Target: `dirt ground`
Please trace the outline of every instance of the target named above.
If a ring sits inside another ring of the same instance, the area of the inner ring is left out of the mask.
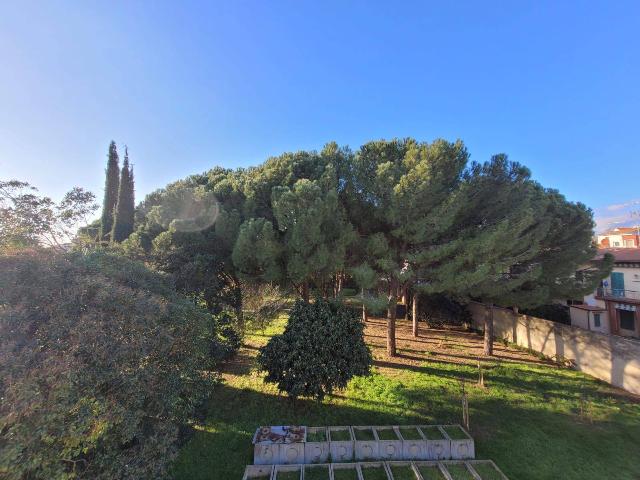
[[[461,328],[428,328],[423,322],[419,326],[418,338],[413,337],[411,322],[406,320],[397,320],[396,335],[397,357],[388,357],[386,351],[386,319],[380,318],[371,318],[366,322],[365,335],[366,342],[371,346],[375,365],[382,368],[396,368],[401,365],[418,366],[425,361],[477,365],[478,360],[484,359],[483,352],[483,337],[474,332],[465,331]],[[497,340],[494,344],[494,354],[493,361],[555,365],[552,361],[539,358],[525,351],[505,345]]]
[[[487,359],[483,355],[483,339],[481,335],[458,328],[429,328],[422,322],[419,327],[419,338],[413,337],[411,321],[405,320],[397,320],[396,333],[397,357],[389,357],[386,352],[386,319],[370,317],[365,326],[365,340],[371,348],[374,359],[374,364],[388,375],[393,376],[395,372],[401,372],[403,367],[418,367],[425,361],[435,362],[465,364],[477,366],[479,360]],[[271,338],[269,334],[254,333],[247,338],[237,355],[223,366],[222,374],[229,379],[248,373],[254,366],[254,361],[258,348]],[[525,351],[508,346],[496,341],[494,345],[494,357],[490,358],[492,362],[515,362],[536,364],[555,365],[552,361],[539,358]]]

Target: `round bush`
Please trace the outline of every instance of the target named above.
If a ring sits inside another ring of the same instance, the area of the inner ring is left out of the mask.
[[[353,376],[369,374],[372,359],[371,354],[364,341],[364,326],[357,313],[341,304],[332,303],[319,299],[312,303],[297,302],[292,309],[288,323],[283,334],[274,336],[258,353],[258,362],[261,369],[267,372],[265,381],[277,384],[279,390],[294,398],[302,396],[320,399],[335,389],[344,388]]]
[[[215,326],[208,312],[176,292],[165,278],[137,263],[105,253],[55,255],[43,251],[0,257],[0,473],[0,477],[10,479],[44,478],[51,479],[151,479],[162,478],[175,453],[179,427],[187,423],[208,395],[215,380],[207,371],[212,367],[211,348],[218,341]]]

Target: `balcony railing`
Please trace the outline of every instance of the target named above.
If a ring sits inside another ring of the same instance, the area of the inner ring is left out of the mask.
[[[598,297],[605,298],[612,298],[633,300],[640,301],[640,292],[623,289],[616,289],[599,287],[596,292]]]

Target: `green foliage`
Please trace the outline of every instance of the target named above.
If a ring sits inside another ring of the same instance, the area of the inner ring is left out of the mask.
[[[117,204],[120,179],[119,159],[115,142],[111,141],[109,148],[107,167],[105,173],[105,190],[102,211],[100,229],[100,240],[108,240],[113,227],[113,217]]]
[[[576,271],[595,257],[596,250],[592,242],[593,226],[592,213],[582,205],[569,203],[555,191],[545,189],[531,179],[529,170],[517,163],[508,161],[506,155],[495,155],[489,163],[471,165],[460,188],[451,196],[448,226],[442,230],[438,243],[418,254],[416,260],[421,264],[420,275],[424,280],[419,288],[429,293],[443,293],[505,305],[531,306],[543,304],[554,298],[570,298],[580,292],[585,293],[593,290],[598,280],[606,274],[606,268],[594,267],[576,281]]]
[[[534,316],[540,318],[545,319],[564,324],[569,325],[571,324],[571,319],[569,309],[567,306],[560,304],[549,304],[522,310],[521,313],[527,315]]]
[[[440,294],[434,294],[430,295],[424,294],[419,294],[418,307],[418,315],[419,319],[424,319],[428,322],[429,326],[435,326],[444,324],[455,325],[471,324],[472,320],[471,315],[465,305],[454,298]]]
[[[305,396],[321,399],[333,390],[345,388],[349,380],[355,376],[368,374],[372,359],[371,354],[364,342],[363,325],[354,312],[341,304],[331,303],[318,299],[312,303],[297,301],[292,310],[284,334],[275,336],[259,351],[258,362],[261,369],[267,372],[266,382],[276,383],[279,389],[294,398]]]
[[[238,329],[237,323],[233,317],[226,312],[222,312],[214,317],[214,328],[217,333],[216,341],[212,342],[212,356],[217,360],[226,360],[233,356],[238,350],[242,343],[242,336]]]
[[[275,284],[285,288],[294,287],[305,301],[314,291],[326,298],[337,293],[344,280],[352,277],[369,311],[386,309],[390,324],[388,353],[394,354],[393,326],[397,296],[405,289],[524,308],[544,304],[555,298],[573,298],[594,288],[610,269],[612,259],[590,264],[595,254],[592,212],[583,205],[567,202],[563,196],[532,181],[529,170],[499,154],[486,163],[468,163],[469,155],[463,143],[438,139],[429,144],[409,138],[365,143],[355,154],[330,142],[319,152],[294,152],[267,159],[261,166],[234,171],[219,168],[182,180],[148,196],[140,210],[141,223],[132,254],[153,244],[160,268],[173,274],[184,271],[182,290],[207,298],[205,277],[228,280],[229,290],[210,285],[215,292],[236,292],[236,310],[242,299],[237,296],[239,279],[247,283]],[[198,233],[186,241],[174,232]],[[190,267],[197,273],[189,278]]]
[[[294,285],[304,285],[312,282],[321,287],[338,271],[345,267],[346,250],[355,238],[353,230],[344,213],[335,190],[324,191],[320,181],[301,179],[294,184],[293,188],[283,187],[274,188],[273,193],[274,212],[280,236],[287,279]]]
[[[596,480],[609,477],[614,470],[616,480],[635,480],[640,478],[640,466],[636,457],[640,436],[640,403],[632,396],[578,371],[558,367],[526,356],[519,360],[488,362],[485,371],[485,389],[476,385],[478,371],[474,360],[449,362],[443,357],[434,358],[426,353],[406,350],[413,357],[425,357],[420,360],[382,360],[371,376],[354,378],[344,391],[320,402],[299,399],[295,408],[286,396],[278,395],[277,386],[263,384],[263,377],[246,366],[234,370],[225,383],[214,391],[204,426],[181,450],[173,472],[175,480],[241,479],[246,464],[250,462],[249,446],[256,426],[283,423],[302,425],[428,425],[461,423],[460,382],[465,379],[469,401],[472,437],[492,440],[476,441],[476,458],[493,459],[509,478],[527,480],[553,479],[561,472],[563,480]],[[245,340],[249,347],[244,353],[250,355],[267,342],[269,335],[280,333],[285,326],[284,320],[268,327],[267,331],[249,335]],[[467,349],[455,349],[451,354],[477,358],[477,337],[471,333],[458,335],[455,343],[467,345]],[[582,417],[580,406],[586,399],[593,416],[589,419]],[[383,355],[378,338],[366,337],[378,346],[375,355]],[[224,461],[210,452],[225,452]],[[434,333],[430,340],[435,341],[445,335]],[[445,478],[423,474],[425,479]],[[518,357],[508,350],[504,355]]]
[[[275,231],[271,222],[263,218],[249,220],[241,225],[232,255],[233,262],[240,273],[247,281],[256,280],[266,282],[278,281],[282,278],[281,257],[282,248],[277,240]]]
[[[117,201],[113,216],[113,225],[111,233],[111,241],[119,243],[127,239],[134,229],[134,217],[135,207],[133,171],[129,164],[128,152],[125,148],[125,156],[120,178]]]
[[[59,249],[64,249],[65,245],[73,240],[77,225],[81,222],[86,222],[86,217],[99,207],[94,203],[95,198],[93,194],[77,186],[68,192],[58,204],[48,197],[42,197],[37,194],[37,189],[26,182],[15,180],[0,181],[0,252],[5,252],[23,248],[44,246]]]
[[[217,347],[219,330],[207,312],[176,292],[166,278],[122,257],[96,252],[87,255],[42,252],[0,257],[0,348],[3,353],[0,357],[0,446],[0,477],[10,479],[40,478],[63,479],[162,478],[175,452],[179,427],[186,424],[209,394],[215,378],[206,372],[214,366],[211,351]]]
[[[288,304],[288,299],[277,285],[268,283],[264,284],[258,284],[244,283],[242,286],[242,299],[245,324],[254,329],[263,330],[273,321],[278,317]]]

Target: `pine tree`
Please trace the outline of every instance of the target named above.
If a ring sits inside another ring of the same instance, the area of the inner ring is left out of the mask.
[[[106,168],[105,191],[100,226],[99,240],[108,240],[110,236],[113,225],[113,217],[117,202],[119,186],[119,160],[115,142],[111,141],[109,148],[107,170]]]
[[[129,164],[128,152],[125,146],[125,156],[121,174],[116,207],[113,218],[113,224],[111,236],[111,240],[115,242],[121,242],[129,237],[133,231],[134,225],[134,217],[135,207],[133,171]]]

